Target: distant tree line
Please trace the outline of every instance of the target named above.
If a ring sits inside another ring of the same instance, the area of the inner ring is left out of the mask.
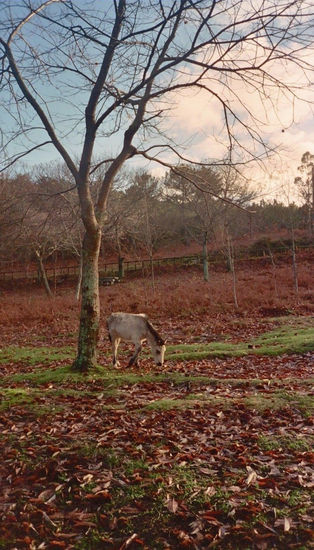
[[[247,236],[252,237],[265,233],[271,234],[283,230],[307,229],[309,224],[308,197],[302,205],[291,204],[287,205],[277,201],[256,201],[245,180],[233,169],[227,167],[214,170],[199,166],[193,168],[182,165],[176,173],[168,172],[162,177],[157,178],[142,170],[120,173],[111,194],[107,217],[104,225],[102,241],[102,255],[115,254],[121,259],[126,253],[130,256],[143,255],[151,257],[162,247],[197,242],[206,252],[206,247],[222,248],[228,245],[228,241]],[[31,175],[26,173],[12,176],[2,175],[0,179],[0,261],[2,266],[13,260],[23,262],[36,261],[44,279],[44,264],[51,258],[74,258],[80,261],[83,230],[76,190],[71,177],[65,168],[55,165],[38,166]],[[96,174],[92,186],[92,192],[97,196],[100,179]],[[187,179],[192,174],[197,186]]]

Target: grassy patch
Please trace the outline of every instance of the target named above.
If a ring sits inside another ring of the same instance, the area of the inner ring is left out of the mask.
[[[224,409],[229,409],[236,403],[241,403],[248,407],[263,411],[267,409],[277,410],[285,407],[296,408],[305,416],[309,416],[313,410],[313,398],[305,393],[311,381],[295,379],[299,385],[303,384],[304,390],[299,387],[299,392],[290,390],[293,378],[280,381],[280,391],[274,387],[280,380],[274,379],[268,382],[263,379],[211,378],[204,375],[190,376],[186,373],[159,371],[145,372],[113,369],[100,366],[86,374],[71,370],[70,361],[74,355],[72,347],[54,348],[40,347],[36,348],[11,346],[0,351],[0,360],[5,363],[20,362],[38,366],[30,372],[24,372],[2,377],[0,385],[6,387],[1,393],[1,411],[20,405],[42,414],[45,409],[44,403],[40,403],[40,387],[45,386],[46,407],[48,412],[57,410],[59,397],[90,398],[97,399],[97,392],[91,391],[96,383],[99,392],[105,393],[100,405],[105,409],[124,408],[126,404],[121,394],[121,400],[105,400],[111,396],[116,395],[117,390],[128,393],[128,387],[144,384],[167,384],[172,395],[156,395],[156,399],[147,395],[147,404],[140,403],[138,411],[164,410],[192,408],[197,406],[216,405]],[[302,320],[298,319],[296,326],[286,324],[252,341],[253,348],[249,348],[247,343],[217,342],[169,346],[167,356],[168,360],[198,359],[210,356],[245,355],[249,352],[261,355],[268,355],[293,352],[303,352],[314,348],[314,329],[306,318],[302,326]],[[204,386],[215,388],[231,387],[242,388],[240,393],[226,396],[203,391]],[[51,369],[45,366],[54,361],[68,361],[66,365],[52,365]],[[262,391],[266,382],[270,391],[266,392],[260,391],[250,395],[256,386]],[[20,388],[7,389],[11,385],[20,385]],[[27,389],[22,388],[27,383]],[[177,390],[179,395],[173,395]],[[245,395],[246,388],[249,394]]]
[[[196,382],[201,382],[205,380],[203,376],[187,377],[181,373],[164,373],[156,372],[148,373],[119,371],[115,369],[106,369],[100,366],[88,373],[81,373],[72,370],[69,365],[64,366],[52,369],[39,369],[34,372],[15,374],[8,376],[2,378],[2,382],[6,383],[10,382],[19,383],[27,382],[36,385],[42,385],[52,383],[57,383],[61,384],[67,382],[75,383],[76,382],[84,382],[89,383],[95,381],[102,381],[104,386],[114,387],[118,387],[122,385],[132,385],[142,383],[167,382],[175,384],[180,384],[184,383],[188,380]]]
[[[168,398],[157,399],[148,403],[144,408],[147,410],[162,410],[183,409],[192,408],[196,406],[215,405],[224,410],[230,410],[234,405],[240,403],[251,409],[255,409],[261,412],[267,409],[278,410],[287,407],[297,408],[305,417],[310,416],[313,411],[314,405],[313,397],[302,393],[295,392],[292,394],[282,391],[274,391],[272,394],[260,392],[248,397],[241,398],[236,395],[227,398],[223,396],[209,395],[204,393],[192,394],[187,394],[184,398],[172,399]]]
[[[280,450],[280,449],[297,451],[302,452],[310,451],[314,442],[314,437],[310,436],[306,439],[302,438],[298,438],[290,436],[277,436],[279,437],[261,435],[258,440],[259,446],[264,450]]]
[[[198,344],[182,344],[174,346],[167,346],[166,359],[170,361],[182,360],[198,360],[205,359],[209,357],[228,357],[232,356],[237,357],[246,355],[248,349],[246,344],[233,344],[229,342],[214,342],[207,344],[202,343]]]
[[[288,391],[283,391],[282,390],[274,392],[275,399],[276,398],[284,400],[292,406],[296,406],[298,408],[308,412],[309,414],[313,411],[314,405],[314,399],[313,395],[310,395],[298,392],[289,393]]]
[[[295,325],[286,324],[273,331],[264,334],[249,342],[233,343],[229,341],[204,343],[172,345],[167,346],[166,361],[200,360],[212,357],[241,357],[249,354],[264,355],[280,355],[286,353],[303,353],[314,350],[314,322],[311,326],[308,318],[301,319],[297,317]],[[30,365],[45,364],[57,361],[68,361],[74,358],[75,352],[74,348],[67,346],[58,348],[42,347],[23,347],[11,346],[0,350],[0,364],[19,363]],[[132,383],[140,375],[132,372],[122,374],[116,370],[112,371],[112,378],[125,376],[126,383]]]
[[[285,325],[276,330],[263,334],[253,342],[258,347],[254,352],[263,355],[280,355],[284,353],[303,353],[314,350],[314,326],[299,327],[287,326]]]
[[[287,505],[290,506],[295,507],[299,507],[299,506],[303,507],[307,500],[310,502],[312,496],[310,492],[304,491],[304,489],[292,489],[286,496]]]
[[[14,406],[29,404],[33,402],[33,397],[29,389],[19,388],[18,389],[12,388],[1,389],[0,394],[1,401],[0,404],[0,411],[6,410]]]
[[[53,384],[60,385],[70,383],[74,385],[84,383],[88,384],[94,381],[102,382],[103,386],[106,391],[114,391],[114,389],[125,385],[129,385],[151,383],[168,383],[174,386],[183,386],[187,384],[202,385],[208,385],[214,388],[226,385],[231,386],[254,388],[267,383],[269,387],[279,383],[281,387],[288,387],[292,384],[297,381],[299,385],[307,386],[311,386],[314,382],[313,378],[302,379],[291,377],[284,379],[244,378],[240,379],[236,378],[225,378],[227,379],[209,377],[202,375],[187,375],[186,373],[174,372],[154,372],[146,373],[142,372],[120,371],[113,368],[109,369],[100,366],[89,373],[81,373],[71,370],[71,366],[67,365],[49,369],[39,368],[32,372],[25,372],[5,376],[0,379],[0,385],[7,385],[11,383],[18,384],[27,383],[34,386]],[[79,390],[72,389],[75,392]]]
[[[266,333],[255,339],[247,343],[214,342],[208,343],[180,345],[167,347],[167,360],[200,360],[209,357],[226,357],[230,356],[237,357],[244,356],[249,354],[262,355],[278,355],[296,353],[303,353],[314,350],[314,326],[301,326],[300,319],[297,327],[285,325],[273,331]]]
[[[267,409],[277,410],[288,406],[291,407],[296,408],[302,412],[306,416],[310,416],[314,406],[314,401],[313,396],[297,392],[290,393],[285,391],[275,391],[271,394],[266,394],[260,393],[244,399],[244,403],[249,407],[253,407],[259,411],[263,411]]]
[[[0,388],[0,411],[5,411],[15,407],[22,407],[35,416],[42,416],[46,414],[55,414],[62,411],[66,405],[60,404],[58,398],[73,399],[79,399],[83,398],[97,399],[98,394],[92,391],[78,390],[71,388],[64,388],[60,387],[54,388],[45,388],[44,392],[40,389],[36,387],[20,388],[6,388]],[[115,392],[106,392],[106,397],[113,394]]]
[[[16,363],[24,363],[29,365],[33,365],[45,363],[50,363],[55,361],[66,360],[74,358],[74,349],[68,346],[60,348],[44,347],[26,347],[10,346],[0,350],[0,364],[5,364],[13,362]]]
[[[29,411],[30,414],[37,417],[42,417],[40,416],[55,414],[63,410],[63,407],[59,405],[55,405],[54,401],[46,400],[40,403],[40,399],[42,394],[32,388],[25,389],[17,388],[12,389],[10,388],[4,388],[0,390],[0,413],[15,407],[23,407],[23,409]]]
[[[14,374],[3,378],[3,382],[25,383],[26,382],[30,383],[33,385],[43,385],[51,383],[56,383],[61,384],[65,382],[74,382],[86,379],[84,375],[73,371],[72,372],[69,366],[65,366],[63,367],[59,367],[55,369],[49,369],[47,370],[38,368],[35,372]]]
[[[144,408],[148,410],[162,410],[181,409],[190,408],[195,406],[196,400],[191,398],[181,399],[169,399],[165,398],[163,399],[159,399],[149,402]]]

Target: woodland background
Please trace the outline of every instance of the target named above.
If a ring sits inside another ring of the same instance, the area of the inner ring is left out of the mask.
[[[283,186],[281,200],[261,198],[246,179],[233,168],[210,169],[206,167],[180,167],[183,173],[202,183],[200,188],[171,171],[158,178],[142,170],[124,171],[116,178],[115,185],[110,197],[101,245],[101,261],[117,261],[122,259],[151,258],[201,252],[206,256],[209,250],[218,252],[223,257],[230,258],[239,247],[251,255],[270,254],[275,250],[292,249],[294,239],[301,245],[310,245],[313,232],[313,155],[305,153],[302,158],[298,175],[288,189]],[[31,174],[26,172],[0,176],[0,271],[36,262],[43,277],[46,265],[70,263],[79,265],[84,230],[80,215],[77,193],[67,169],[59,164],[54,163],[36,166]],[[94,175],[91,187],[93,195],[97,197],[101,180],[101,172]],[[291,194],[297,200],[289,201]]]

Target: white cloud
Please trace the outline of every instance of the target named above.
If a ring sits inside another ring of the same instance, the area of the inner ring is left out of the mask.
[[[276,187],[279,179],[293,181],[303,153],[308,150],[314,153],[314,124],[313,113],[310,101],[313,97],[313,91],[302,68],[298,65],[285,63],[278,59],[270,64],[269,71],[283,86],[268,86],[258,89],[258,81],[253,82],[234,79],[230,82],[229,90],[222,82],[208,80],[208,85],[233,108],[237,115],[265,141],[276,153],[271,159],[265,159],[264,168],[259,165],[249,169],[253,178],[270,191]],[[208,158],[222,159],[226,154],[229,143],[222,106],[218,99],[212,97],[204,90],[195,91],[189,90],[173,98],[176,104],[172,109],[170,122],[167,126],[175,141],[185,147],[185,156],[193,160],[198,161]],[[247,131],[243,128],[234,128],[237,136],[241,141],[241,145],[255,154],[261,153],[261,148],[252,142]],[[277,179],[268,177],[275,171],[278,175]],[[289,88],[294,91],[289,93]]]

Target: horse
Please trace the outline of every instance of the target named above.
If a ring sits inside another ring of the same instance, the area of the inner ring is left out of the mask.
[[[137,314],[120,312],[110,314],[107,320],[107,325],[109,333],[109,338],[112,345],[113,357],[113,366],[118,367],[119,363],[117,360],[118,349],[121,339],[131,341],[135,346],[135,353],[130,359],[128,365],[138,364],[138,357],[141,350],[144,339],[149,343],[155,363],[159,366],[163,366],[166,347],[163,339],[152,325],[145,314],[141,313]]]

